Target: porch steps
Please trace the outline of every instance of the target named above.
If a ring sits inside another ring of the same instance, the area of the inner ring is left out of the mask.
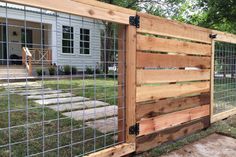
[[[27,75],[27,71],[24,66],[8,65],[10,66],[5,65],[4,66],[0,66],[0,79],[5,79],[9,78],[9,79],[22,77],[26,77]]]

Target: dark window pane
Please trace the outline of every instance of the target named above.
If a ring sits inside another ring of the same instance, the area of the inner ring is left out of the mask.
[[[85,35],[84,37],[84,41],[89,41],[90,39],[89,35]]]
[[[84,33],[85,35],[89,35],[90,34],[90,30],[86,29],[84,29]]]
[[[89,48],[89,44],[90,45],[88,42],[84,42],[84,48]]]
[[[63,40],[63,47],[68,47],[72,46],[71,43],[71,41],[67,40]]]
[[[90,53],[89,49],[84,49],[84,54],[90,54]]]

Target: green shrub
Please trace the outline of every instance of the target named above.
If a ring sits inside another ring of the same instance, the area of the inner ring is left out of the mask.
[[[73,66],[72,67],[72,75],[76,75],[77,73],[77,68]]]
[[[86,74],[90,74],[90,75],[94,74],[94,70],[92,68],[88,67],[87,66],[85,73]]]
[[[49,75],[53,76],[51,75],[55,75],[55,72],[56,70],[54,66],[52,66],[48,68],[49,74]]]
[[[96,68],[96,74],[101,74],[101,70],[98,68]]]
[[[44,72],[42,68],[38,68],[37,67],[36,72],[38,76],[42,76],[43,73],[45,75],[46,74],[45,70]]]
[[[71,73],[71,67],[69,65],[65,65],[64,68],[64,74],[66,75],[70,75]]]

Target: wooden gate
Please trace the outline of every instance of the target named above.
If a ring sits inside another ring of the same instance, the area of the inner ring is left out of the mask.
[[[145,151],[169,141],[176,140],[182,137],[202,129],[209,125],[210,117],[210,100],[211,52],[212,48],[211,45],[210,30],[190,25],[180,23],[145,14],[139,13],[140,19],[140,28],[137,29],[137,44],[136,77],[136,121],[139,126],[139,133],[136,140],[137,146],[137,152]]]

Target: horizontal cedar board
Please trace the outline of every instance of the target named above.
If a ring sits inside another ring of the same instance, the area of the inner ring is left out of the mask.
[[[115,11],[122,12],[128,14],[130,14],[135,15],[136,13],[136,11],[134,10],[129,9],[122,7],[118,7],[120,6],[110,4],[96,0],[71,0],[73,1],[82,3],[98,7],[107,9],[111,9]]]
[[[209,121],[210,117],[208,116],[198,120],[192,121],[176,127],[165,130],[155,133],[144,136],[139,137],[138,136],[136,141],[137,143],[136,150],[138,153],[146,151],[161,145],[162,144],[168,142],[174,141],[180,139],[189,135],[196,132],[208,127],[210,125]]]
[[[129,24],[129,17],[132,16],[136,15],[136,13],[134,10],[133,14],[128,14],[122,11],[117,11],[110,9],[93,6],[88,4],[80,3],[74,1],[68,0],[59,0],[55,2],[56,1],[50,0],[3,0],[6,2],[14,3],[22,5],[26,5],[34,7],[46,9],[54,11],[62,12],[71,14],[81,16],[103,20],[125,24]]]
[[[135,144],[133,143],[126,143],[122,144],[112,147],[105,149],[101,151],[96,152],[87,156],[84,157],[118,157],[122,156],[127,155],[134,152],[135,150]]]
[[[182,98],[171,98],[163,100],[156,101],[148,103],[138,103],[136,109],[137,109],[136,114],[137,121],[138,121],[144,118],[150,118],[165,114],[182,110],[199,106],[203,105],[210,104],[210,95],[209,93],[205,93],[200,95]]]
[[[151,15],[143,13],[138,13],[138,14],[140,17],[140,27],[138,30],[138,32],[143,33],[147,33],[166,36],[172,37],[186,39],[201,42],[207,43],[211,43],[211,39],[209,38],[209,34],[211,34],[211,30],[199,27],[192,25],[186,24],[172,20],[170,20],[156,16]]]
[[[138,69],[137,72],[137,84],[141,84],[158,83],[179,82],[188,81],[208,80],[210,80],[210,69],[200,70],[160,70],[150,70]]]
[[[159,116],[152,118],[150,118],[143,120],[140,121],[139,124],[140,131],[139,136],[147,135],[155,132],[159,131],[176,126],[189,121],[198,119],[209,115],[210,113],[209,108],[210,110],[210,105],[203,105],[205,106],[201,106],[193,108],[180,111],[167,114]]]
[[[210,88],[210,82],[208,81],[206,82],[196,82],[181,84],[171,84],[155,86],[141,86],[136,88],[136,102],[141,102],[145,101],[156,100],[166,98],[175,97],[193,94],[209,92]]]
[[[197,67],[202,69],[206,69],[211,67],[211,58],[209,57],[190,56],[175,55],[163,54],[151,53],[137,52],[137,68],[153,67],[160,68],[172,68],[191,67]]]
[[[212,55],[211,54],[211,45],[207,44],[202,44],[184,41],[177,40],[173,39],[166,39],[148,36],[143,35],[139,34],[137,37],[137,49],[141,51],[151,51],[168,52],[184,54],[205,55],[208,56]]]
[[[217,34],[217,37],[214,39],[217,41],[225,42],[232,43],[236,44],[236,35],[235,34],[231,34],[227,33],[214,30],[212,32],[213,34]]]

